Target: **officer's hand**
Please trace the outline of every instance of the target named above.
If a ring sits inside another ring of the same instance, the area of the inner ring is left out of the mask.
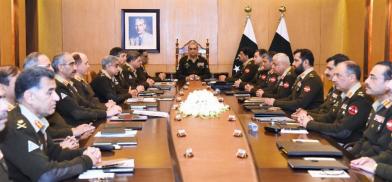
[[[307,115],[307,111],[301,108],[300,108],[295,111],[297,112],[295,112],[290,116],[294,119],[297,119],[299,116],[304,115],[306,116]]]
[[[310,116],[308,115],[302,115],[298,117],[297,120],[302,127],[306,128],[308,123],[314,119]]]
[[[226,79],[226,75],[219,75],[219,81],[225,81]]]
[[[254,87],[254,86],[250,84],[246,84],[244,88],[246,92],[247,91],[250,92]]]
[[[114,105],[116,105],[116,104],[113,100],[109,100],[106,104],[105,102],[105,106],[108,108],[109,108]]]
[[[256,96],[258,97],[262,97],[264,93],[265,92],[261,89],[258,89],[256,92]]]
[[[110,108],[106,111],[107,117],[112,117],[113,116],[121,113],[122,112],[117,109],[119,108],[113,107],[111,108]]]
[[[240,79],[236,80],[234,83],[234,87],[238,88],[240,85],[240,83],[243,81]]]
[[[89,156],[93,163],[93,165],[95,165],[100,162],[101,162],[101,153],[99,149],[94,147],[88,147],[83,153],[83,155],[85,155]]]
[[[361,158],[354,160],[353,159],[350,163],[350,166],[353,168],[364,170],[364,171],[369,172],[374,174],[377,167],[377,164],[375,160],[371,158],[367,157],[361,157]]]
[[[265,98],[264,101],[264,103],[268,105],[273,106],[275,99],[273,98]]]
[[[156,82],[150,78],[149,78],[145,81],[150,85],[148,86],[151,86]]]
[[[65,140],[60,143],[61,148],[64,149],[69,149],[73,150],[79,148],[79,142],[74,136],[70,137],[69,136],[65,138]]]
[[[146,91],[145,90],[145,89],[143,85],[138,85],[136,88],[137,91],[140,92]]]
[[[132,89],[130,88],[128,93],[133,97],[137,97],[138,95],[138,91],[136,89]]]
[[[162,72],[160,74],[159,72],[158,78],[159,76],[160,80],[165,80],[166,78],[166,74]]]
[[[93,127],[95,130],[95,127],[88,124],[82,124],[78,126],[71,129],[74,137],[75,136],[77,137],[81,135],[87,131],[91,129],[89,128]]]

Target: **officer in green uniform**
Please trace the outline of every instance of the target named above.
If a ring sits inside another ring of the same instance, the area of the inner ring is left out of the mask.
[[[320,78],[316,72],[313,67],[314,63],[314,59],[313,55],[311,51],[307,49],[299,49],[294,52],[294,60],[293,65],[295,69],[295,72],[298,76],[292,87],[292,90],[290,96],[283,98],[279,99],[269,98],[265,99],[266,104],[275,106],[281,108],[288,113],[292,113],[299,108],[309,109],[313,109],[319,106],[323,101],[323,86],[322,82]]]
[[[8,113],[8,120],[13,122],[8,122],[7,124],[5,137],[0,146],[5,158],[8,168],[9,177],[14,181],[58,181],[73,177],[81,173],[90,168],[101,160],[101,155],[99,149],[90,147],[86,149],[70,150],[63,150],[59,145],[54,144],[50,136],[46,134],[46,130],[49,124],[45,117],[51,114],[55,111],[56,103],[60,98],[55,91],[56,85],[53,72],[44,68],[37,67],[23,71],[16,80],[15,89],[15,95],[19,105]]]
[[[115,106],[111,107],[106,110],[96,106],[80,97],[76,89],[73,84],[70,80],[75,76],[76,70],[75,62],[71,54],[67,53],[61,53],[53,58],[52,66],[55,71],[56,75],[56,91],[60,97],[60,99],[57,103],[56,110],[66,121],[69,125],[75,126],[84,123],[89,123],[93,121],[104,120],[108,117],[121,113],[121,107]]]
[[[118,104],[122,104],[125,100],[132,97],[133,96],[137,96],[138,92],[137,90],[131,88],[126,91],[118,89],[115,85],[113,78],[118,72],[118,69],[117,58],[113,56],[108,56],[101,60],[102,69],[98,76],[92,80],[90,84],[94,91],[96,97],[97,96],[101,102],[109,102],[107,101],[112,100],[114,101]]]
[[[340,103],[340,91],[333,86],[329,89],[326,99],[319,107],[311,110],[305,110],[301,108],[299,109],[294,113],[292,115],[293,118],[296,118],[301,115],[308,115],[308,114],[313,117],[318,122],[320,117],[321,118],[331,110],[335,112],[338,110],[338,107]],[[327,63],[326,68],[324,72],[325,75],[328,80],[332,80],[333,72],[337,64],[341,63],[341,62],[349,60],[348,56],[347,56],[343,54],[336,54],[333,56],[329,57],[326,61]],[[331,122],[334,120],[328,120]]]
[[[253,58],[254,64],[258,66],[257,70],[254,76],[249,82],[243,81],[240,83],[238,88],[241,90],[250,91],[253,87],[254,89],[254,85],[259,84],[263,87],[266,87],[267,81],[266,77],[271,69],[272,56],[271,58],[268,53],[265,49],[259,49],[255,51]]]
[[[357,159],[351,161],[351,167],[361,169],[375,174],[388,180],[392,180],[391,170],[392,158],[392,146],[391,142],[392,136],[392,102],[391,98],[392,92],[391,93],[392,81],[392,66],[390,61],[384,61],[378,63],[374,66],[365,82],[366,88],[366,93],[375,97],[375,101],[372,106],[372,109],[366,124],[367,126],[363,136],[358,142],[356,142],[351,152]]]
[[[334,72],[333,81],[336,88],[342,92],[341,96],[342,100],[337,113],[332,111],[328,113],[328,118],[323,120],[334,120],[331,124],[324,121],[315,120],[310,116],[301,116],[298,118],[299,124],[309,130],[318,132],[331,137],[340,143],[345,144],[357,141],[362,137],[362,133],[365,127],[365,124],[370,111],[372,100],[365,93],[360,83],[360,79],[361,73],[359,65],[352,61],[346,61],[338,64]]]
[[[179,61],[176,73],[178,79],[183,80],[189,80],[189,78],[193,78],[197,76],[203,79],[206,79],[211,77],[210,71],[209,69],[209,65],[207,61],[204,57],[200,56],[198,50],[199,48],[197,43],[196,42],[192,42],[188,44],[188,55],[183,56]]]
[[[278,79],[277,84],[272,87],[263,89],[259,89],[256,93],[256,96],[260,97],[273,98],[277,99],[282,98],[288,97],[291,93],[291,89],[297,76],[296,75],[293,68],[290,66],[290,62],[289,58],[286,54],[282,53],[278,53],[274,55],[273,60],[272,66],[273,72],[277,74],[278,75]]]

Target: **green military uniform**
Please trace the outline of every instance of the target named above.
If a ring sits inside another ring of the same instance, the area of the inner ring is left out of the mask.
[[[388,148],[392,141],[392,103],[389,99],[382,101],[375,101],[372,106],[372,109],[366,124],[367,128],[364,132],[363,137],[356,143],[351,151],[356,158],[364,156],[378,158],[382,158],[383,152],[387,151]]]
[[[286,112],[291,113],[295,111],[299,108],[308,109],[313,109],[319,106],[323,101],[323,85],[321,80],[317,73],[311,68],[302,73],[302,74],[298,76],[293,86],[292,85],[292,90],[290,96],[283,98],[275,100],[273,106],[280,107]]]
[[[101,103],[98,98],[94,96],[95,94],[93,90],[89,84],[81,77],[77,76],[75,76],[71,81],[76,89],[80,97],[81,97],[85,100],[89,101],[92,104],[99,108],[107,110],[105,104]]]
[[[3,182],[9,182],[11,181],[8,176],[8,168],[4,159],[4,157],[0,149],[0,181]]]
[[[308,115],[312,116],[315,121],[321,121],[330,111],[335,112],[337,112],[339,108],[341,102],[341,98],[340,96],[341,92],[335,88],[333,86],[328,92],[328,94],[323,104],[316,108],[311,110],[308,110],[307,113]],[[333,119],[327,119],[329,120],[324,120],[324,122],[332,122],[335,120]],[[336,114],[337,113],[333,114],[336,115]]]
[[[292,88],[297,77],[292,67],[287,68],[285,71],[280,77],[277,82],[277,84],[273,87],[264,89],[264,92],[263,97],[272,98],[278,99],[288,97],[291,93]]]
[[[255,84],[253,89],[251,91],[252,94],[255,95],[256,95],[256,91],[259,89],[269,90],[274,88],[278,81],[278,75],[271,70],[269,71],[268,71],[267,75],[261,74]]]
[[[357,141],[362,137],[362,133],[365,127],[366,122],[371,108],[371,99],[365,93],[359,82],[351,88],[347,93],[342,93],[342,101],[337,112],[330,112],[330,115],[336,115],[330,118],[335,118],[332,123],[313,121],[309,122],[306,127],[309,130],[316,131],[331,137],[337,141],[344,144]]]
[[[185,56],[180,59],[176,74],[178,79],[184,79],[188,76],[192,74],[195,74],[199,76],[203,79],[206,79],[211,77],[211,76],[208,63],[206,59],[205,58],[201,56],[196,56],[198,57],[194,60],[192,60],[187,56]]]
[[[90,83],[92,88],[95,93],[95,96],[98,97],[100,101],[105,103],[109,101],[107,100],[112,100],[118,104],[122,104],[127,99],[133,96],[127,92],[129,91],[122,90],[116,87],[112,79],[106,72],[102,70],[98,76]]]
[[[383,163],[378,163],[378,164],[375,171],[375,175],[379,176],[384,179],[390,181],[392,181],[392,172],[391,174],[392,169],[392,165],[387,164]]]
[[[45,118],[39,118],[25,107],[20,105],[8,113],[8,119],[5,137],[0,146],[5,158],[9,173],[9,177],[14,181],[22,182],[25,181],[60,181],[77,175],[92,167],[92,162],[90,158],[82,154],[83,150],[82,149],[74,150],[64,150],[58,145],[53,143],[51,137],[46,135],[46,128],[48,127],[48,123]]]
[[[77,90],[72,86],[70,82],[67,81],[56,75],[56,93],[59,95],[60,99],[56,104],[56,110],[66,121],[69,125],[76,126],[81,124],[99,120],[103,120],[107,118],[106,111],[81,98],[77,92]]]

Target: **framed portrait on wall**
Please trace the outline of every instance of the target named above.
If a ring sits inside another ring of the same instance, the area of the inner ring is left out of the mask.
[[[159,21],[159,17],[160,9],[122,9],[122,44],[124,49],[129,50],[134,50],[143,49],[149,52],[159,52],[160,48],[159,25],[160,27]]]

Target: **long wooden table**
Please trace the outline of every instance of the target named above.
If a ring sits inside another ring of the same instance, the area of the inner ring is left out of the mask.
[[[329,179],[313,178],[305,171],[292,170],[287,163],[287,157],[276,148],[276,141],[297,138],[306,138],[317,139],[324,143],[330,143],[321,136],[312,132],[307,135],[290,134],[276,135],[264,132],[265,123],[258,123],[260,130],[256,133],[247,132],[247,125],[253,115],[242,107],[234,96],[226,96],[222,94],[225,103],[231,106],[229,110],[216,119],[185,118],[181,121],[175,121],[175,110],[170,109],[174,101],[160,101],[159,109],[170,113],[170,119],[160,118],[148,119],[144,124],[143,130],[137,133],[138,143],[136,147],[118,150],[113,153],[103,153],[103,160],[126,157],[134,158],[136,166],[135,174],[116,176],[115,181],[288,181],[292,182],[297,181],[366,181],[381,180],[364,172],[350,169],[349,173],[351,177],[347,179]],[[234,155],[238,148],[244,148],[250,155],[245,159],[239,159]],[[189,85],[189,90],[185,90],[185,94],[196,89],[204,89],[200,82],[194,81]],[[234,128],[243,130],[244,137],[234,139],[232,135]],[[184,138],[180,138],[176,136],[177,129],[185,129],[189,135]],[[185,158],[183,155],[188,147],[193,149],[194,158]],[[238,117],[236,122],[227,122],[227,114],[234,114]],[[349,160],[345,155],[341,160],[347,164]],[[92,145],[92,136],[85,145]],[[106,124],[104,123],[98,127],[98,131]]]

